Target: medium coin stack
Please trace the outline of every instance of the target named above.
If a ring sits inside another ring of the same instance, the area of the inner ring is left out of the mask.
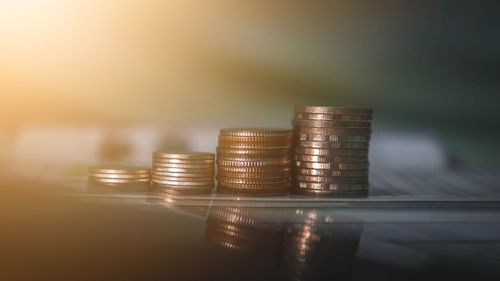
[[[153,190],[171,194],[202,193],[208,193],[214,188],[214,167],[215,157],[212,153],[181,151],[162,152],[158,151],[153,153],[152,186]]]
[[[353,108],[318,106],[300,106],[295,109],[295,117],[293,121],[295,135],[293,187],[295,193],[314,196],[348,196],[359,197],[368,195],[368,153],[373,110],[366,108]]]
[[[220,132],[217,150],[217,191],[221,193],[241,195],[279,195],[286,194],[289,190],[291,182],[291,151],[293,134],[293,130],[283,129],[267,129],[238,128],[234,129],[222,129]]]
[[[118,165],[101,165],[97,166],[92,166],[88,168],[88,183],[89,187],[97,188],[98,187],[107,188],[117,190],[148,190],[150,183],[150,169],[145,167]]]

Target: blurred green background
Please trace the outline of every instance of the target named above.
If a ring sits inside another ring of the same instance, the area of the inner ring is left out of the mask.
[[[440,138],[450,150],[471,167],[500,167],[500,35],[500,1],[177,1],[124,1],[0,0],[0,127],[5,138],[12,137],[27,124],[123,126],[130,124],[159,124],[227,126],[289,126],[294,106],[302,104],[322,104],[336,106],[365,106],[375,108],[375,129],[428,130]]]

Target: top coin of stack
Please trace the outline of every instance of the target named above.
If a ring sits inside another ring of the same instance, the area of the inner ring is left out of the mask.
[[[101,165],[97,166],[92,166],[88,168],[88,172],[89,185],[93,187],[116,187],[120,190],[129,190],[129,188],[138,189],[148,189],[150,182],[150,169],[145,167],[118,165]]]
[[[235,129],[222,129],[220,132],[217,150],[217,170],[218,192],[223,193],[250,195],[279,195],[287,193],[289,189],[291,172],[290,167],[290,162],[293,131],[285,129],[269,129],[237,128]]]
[[[153,153],[153,166],[152,175],[153,189],[159,191],[170,193],[208,193],[214,188],[214,162],[215,158],[214,154],[210,153],[186,151],[168,151],[164,152],[158,151]]]
[[[353,108],[318,106],[300,106],[295,109],[295,117],[293,121],[295,137],[294,170],[294,191],[300,194],[318,196],[359,196],[366,195],[368,191],[368,151],[371,132],[372,109],[364,108]]]

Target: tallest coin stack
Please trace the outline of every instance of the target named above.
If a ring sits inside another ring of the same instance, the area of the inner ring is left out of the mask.
[[[299,194],[316,196],[353,197],[359,197],[368,195],[368,151],[371,132],[372,109],[364,108],[353,108],[318,106],[300,106],[295,109],[295,116],[293,120],[295,140],[293,185],[295,193]]]

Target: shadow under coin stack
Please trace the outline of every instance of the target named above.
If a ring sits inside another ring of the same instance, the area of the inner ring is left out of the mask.
[[[295,109],[295,117],[293,121],[295,137],[294,172],[294,193],[313,196],[356,197],[363,197],[368,195],[368,153],[373,110],[366,108],[352,108],[317,106],[302,106]]]
[[[289,192],[291,180],[291,171],[290,167],[291,161],[291,151],[293,131],[285,129],[222,129],[220,132],[217,150],[217,191],[220,193],[240,195],[254,195],[258,196],[275,195],[281,195]]]
[[[101,165],[97,166],[91,166],[88,170],[88,187],[91,189],[105,190],[122,191],[145,191],[149,189],[150,183],[150,169],[145,167],[128,166],[120,165]]]
[[[152,182],[152,190],[172,194],[189,194],[210,193],[214,186],[214,162],[215,158],[214,154],[199,152],[153,152],[153,159]]]

